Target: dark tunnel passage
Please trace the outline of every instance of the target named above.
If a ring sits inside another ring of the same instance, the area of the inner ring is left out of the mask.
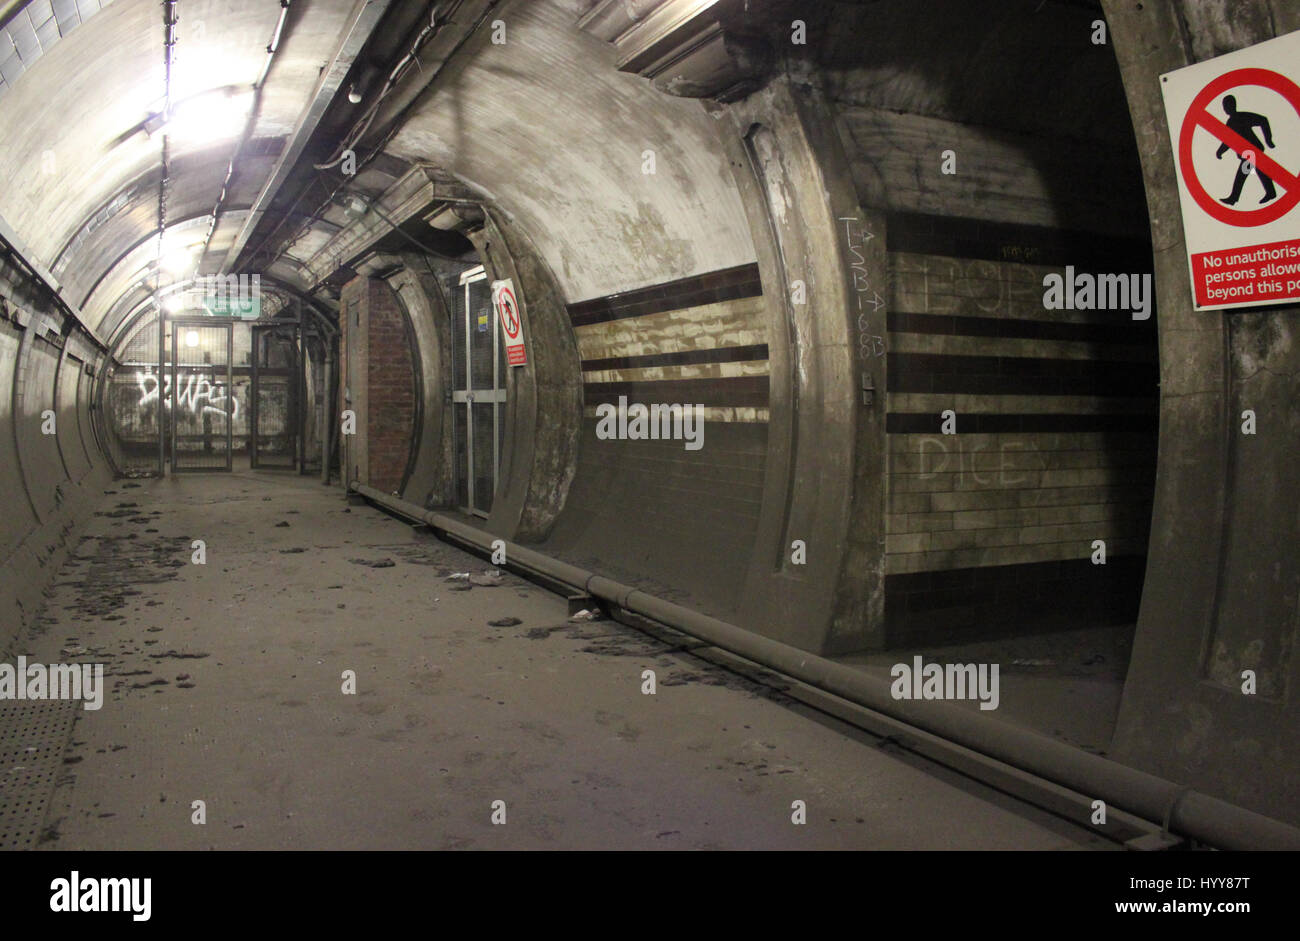
[[[0,779],[0,846],[7,848],[649,848],[789,848],[789,781],[819,792],[825,825],[805,848],[1296,846],[1298,517],[1295,301],[1212,310],[1192,296],[1184,177],[1161,81],[1187,66],[1296,40],[1300,9],[1286,0],[872,0],[643,0],[90,0],[16,0],[0,5],[0,479],[11,503],[0,525],[0,662],[107,663],[101,707],[58,712],[49,755],[73,755],[78,770],[18,813],[18,784]],[[1239,89],[1244,107],[1269,112],[1283,201],[1300,107]],[[504,781],[523,825],[512,837],[457,816]],[[157,796],[206,789],[225,822],[203,831]],[[1193,165],[1225,193],[1258,168],[1211,154]],[[1276,245],[1300,244],[1300,212],[1281,208],[1263,229]],[[0,729],[25,720],[0,668]],[[938,807],[966,816],[952,829],[931,822]]]

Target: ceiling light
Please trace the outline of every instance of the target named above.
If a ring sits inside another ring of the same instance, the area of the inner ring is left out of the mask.
[[[180,248],[172,251],[162,259],[161,264],[163,270],[174,275],[184,274],[194,263],[194,248]]]
[[[161,128],[170,138],[181,144],[201,145],[237,137],[244,131],[252,103],[252,93],[238,93],[229,88],[223,88],[186,99],[173,106],[170,117]]]
[[[346,216],[351,219],[357,219],[365,215],[369,207],[369,203],[367,199],[359,194],[348,194],[341,200],[337,200],[343,207]]]
[[[199,334],[194,330],[189,330],[185,336],[185,342],[187,347],[193,348],[198,346],[200,341]]]

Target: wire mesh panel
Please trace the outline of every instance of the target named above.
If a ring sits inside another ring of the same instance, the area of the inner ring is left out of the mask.
[[[280,467],[291,468],[296,467],[300,421],[299,398],[298,329],[296,324],[252,327],[252,384],[249,438],[252,467]]]
[[[495,406],[497,447],[496,472],[499,476],[501,458],[504,453],[505,443],[506,415],[506,405],[504,401],[499,401]]]
[[[302,397],[300,402],[299,417],[302,439],[300,450],[301,461],[300,473],[318,472],[321,468],[325,414],[327,395],[325,387],[326,373],[325,368],[326,346],[320,334],[304,326],[302,349]]]
[[[160,474],[162,470],[162,453],[159,440],[164,426],[159,417],[164,414],[165,387],[170,387],[170,371],[159,364],[159,325],[156,319],[141,326],[107,365],[102,392],[101,429],[111,461],[118,471],[129,476]]]
[[[455,458],[455,470],[456,506],[465,509],[469,509],[469,448],[468,425],[466,418],[466,407],[458,402],[452,409]]]
[[[491,291],[488,281],[482,280],[468,284],[468,301],[470,348],[469,352],[471,389],[475,391],[492,391],[495,387],[494,347],[495,343],[495,324],[491,303]]]
[[[472,403],[471,417],[473,440],[473,457],[474,509],[485,514],[491,511],[496,484],[494,439],[495,435],[494,403]]]
[[[232,325],[174,321],[172,332],[172,379],[168,402],[172,415],[172,471],[209,470],[227,471],[232,468],[233,423],[242,410],[232,382],[231,361]]]
[[[496,481],[495,407],[490,393],[495,392],[497,373],[495,362],[496,326],[491,304],[491,289],[487,279],[468,283],[468,317],[470,390],[475,394],[470,406],[469,420],[472,438],[471,475],[473,483],[473,509],[484,515],[491,511]]]
[[[453,361],[453,389],[458,390],[467,390],[466,331],[466,288],[453,279],[449,285],[449,295],[451,299],[451,314]]]
[[[497,484],[502,408],[505,401],[504,380],[504,352],[499,341],[497,320],[492,309],[490,282],[480,266],[463,272],[452,291],[453,378],[454,384],[452,413],[457,506],[484,517],[490,514]]]

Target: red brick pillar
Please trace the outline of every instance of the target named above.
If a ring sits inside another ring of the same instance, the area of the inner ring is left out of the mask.
[[[384,281],[359,276],[343,287],[340,312],[341,342],[341,396],[351,396],[342,402],[341,409],[352,409],[356,415],[356,434],[342,438],[343,475],[387,492],[399,492],[405,482],[406,470],[415,441],[416,389],[413,358],[404,312],[396,295]]]

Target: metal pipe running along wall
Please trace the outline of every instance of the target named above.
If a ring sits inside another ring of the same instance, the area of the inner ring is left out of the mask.
[[[861,706],[886,715],[1147,820],[1160,822],[1167,831],[1222,850],[1300,850],[1300,829],[1130,767],[941,701],[895,700],[886,681],[672,603],[518,545],[506,543],[507,566],[529,570],[582,591]],[[489,553],[496,537],[452,517],[432,512],[358,482],[349,489],[407,518],[420,520],[439,533]]]

